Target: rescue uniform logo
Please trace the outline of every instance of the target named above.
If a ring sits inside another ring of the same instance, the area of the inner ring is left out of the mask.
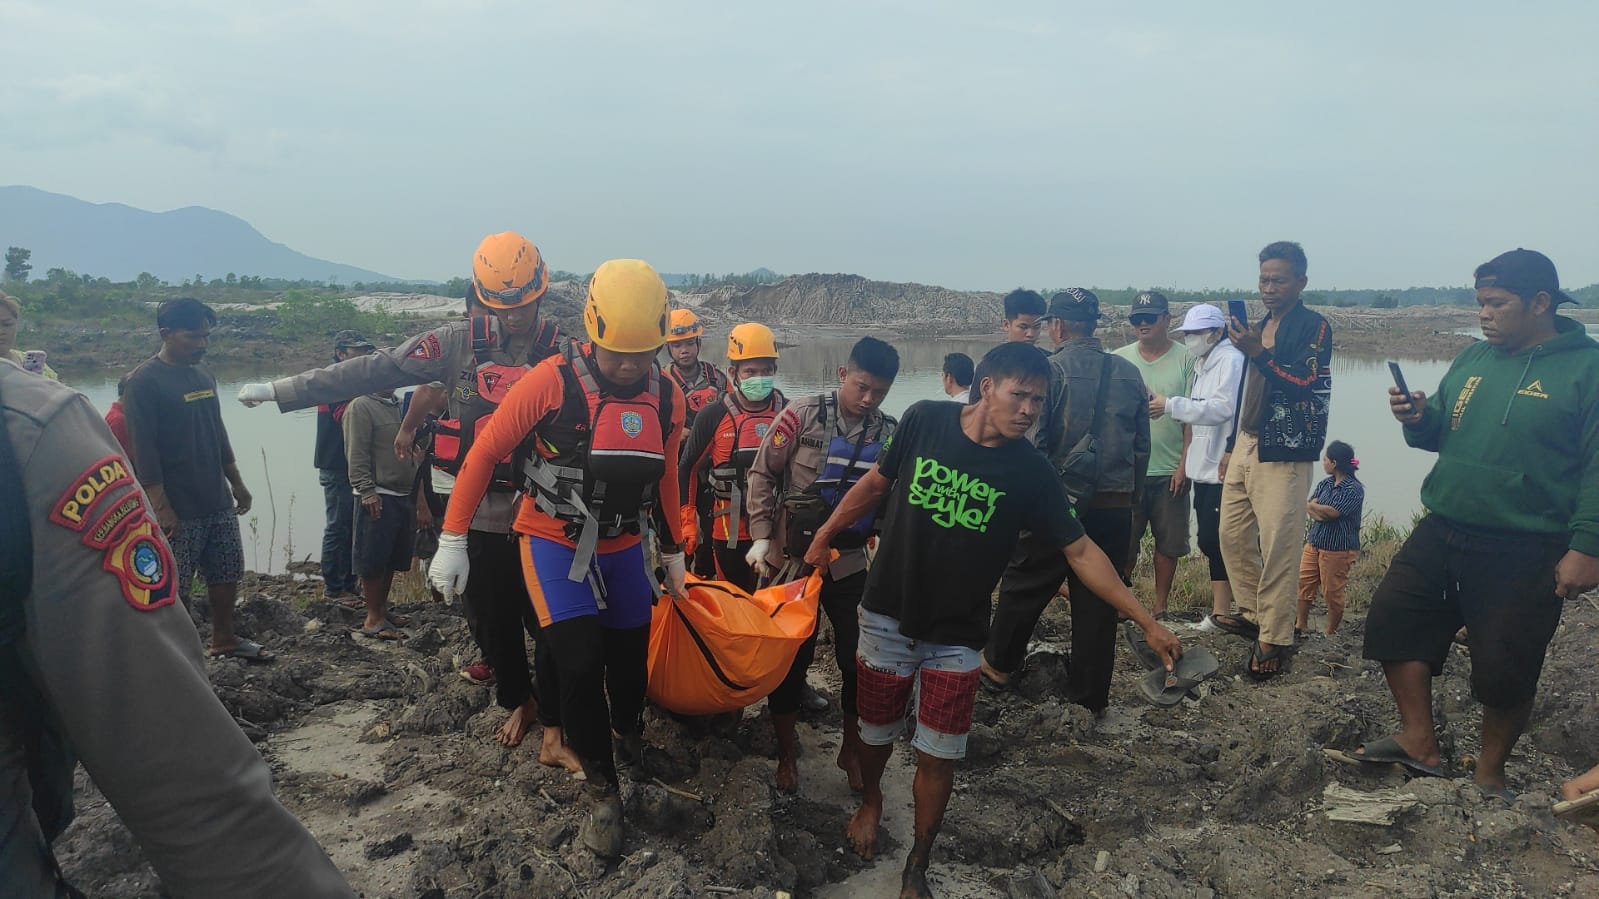
[[[102,561],[103,569],[117,577],[125,599],[135,610],[150,611],[173,603],[178,595],[174,584],[175,568],[169,546],[146,518],[122,531],[119,540],[105,551]]]
[[[755,435],[758,440],[764,440],[771,429],[769,422],[760,422],[755,425]]]
[[[52,523],[80,532],[86,527],[88,516],[104,496],[115,488],[133,482],[125,461],[122,456],[110,456],[96,462],[74,479],[50,513],[49,519]]]
[[[642,432],[644,425],[642,416],[636,412],[628,411],[622,413],[620,417],[620,426],[625,435],[630,438],[637,438]]]
[[[788,434],[779,428],[772,436],[771,441],[772,446],[776,448],[781,448],[787,444],[789,440]]]
[[[421,338],[417,343],[406,355],[407,359],[430,360],[439,358],[443,355],[437,336],[430,333]]]

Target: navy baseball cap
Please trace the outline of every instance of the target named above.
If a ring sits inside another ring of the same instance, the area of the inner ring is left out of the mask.
[[[1051,298],[1049,306],[1049,317],[1070,321],[1083,322],[1096,322],[1100,314],[1100,305],[1098,297],[1089,289],[1072,287],[1058,293]]]
[[[1518,248],[1502,254],[1476,268],[1474,275],[1476,288],[1496,287],[1507,290],[1526,300],[1540,292],[1548,292],[1555,305],[1577,302],[1560,289],[1556,268],[1548,257],[1537,251]]]

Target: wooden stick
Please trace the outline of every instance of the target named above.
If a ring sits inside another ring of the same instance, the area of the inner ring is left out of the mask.
[[[670,786],[657,777],[652,779],[655,784],[671,794],[698,802],[704,802],[703,796],[695,793]]]

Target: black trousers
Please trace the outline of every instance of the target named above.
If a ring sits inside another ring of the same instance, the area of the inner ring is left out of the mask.
[[[587,615],[550,624],[544,628],[545,642],[540,650],[552,658],[560,686],[559,696],[565,739],[582,762],[589,787],[596,792],[615,792],[618,780],[611,740],[612,731],[625,736],[641,732],[647,680],[648,625],[624,629],[602,628],[596,615]]]
[[[523,631],[533,636],[535,645],[534,661],[539,677],[539,723],[559,727],[561,706],[557,673],[547,657],[546,642],[527,594],[520,554],[521,544],[516,535],[473,530],[468,533],[469,578],[462,595],[469,625],[486,661],[496,674],[496,703],[509,711],[521,706],[534,696],[534,670],[530,665]]]
[[[856,715],[857,677],[857,653],[859,641],[859,623],[858,612],[867,576],[863,571],[835,581],[830,575],[824,576],[820,597],[818,625],[821,613],[825,612],[834,632],[836,661],[842,678],[840,706],[846,716]],[[807,672],[814,659],[817,634],[813,633],[802,645],[786,677],[768,698],[770,712],[775,715],[798,713]]]
[[[754,541],[742,541],[735,547],[728,547],[725,541],[715,541],[714,550],[716,568],[721,579],[733,584],[748,592],[754,592],[757,587],[758,578],[753,568],[747,563],[746,556]]]
[[[1211,581],[1228,581],[1219,541],[1219,528],[1222,485],[1193,482],[1193,502],[1198,528],[1197,542],[1199,548],[1208,560]]]
[[[1096,712],[1107,707],[1116,647],[1117,611],[1083,584],[1058,548],[1029,533],[1021,540],[1002,581],[985,655],[990,665],[1003,672],[1018,672],[1039,617],[1056,594],[1063,579],[1069,584],[1072,630],[1068,698]],[[1089,538],[1103,550],[1116,572],[1124,569],[1130,547],[1132,520],[1132,508],[1078,509],[1079,519]]]

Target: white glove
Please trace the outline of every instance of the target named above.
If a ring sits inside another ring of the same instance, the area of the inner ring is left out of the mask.
[[[746,555],[746,561],[759,577],[770,577],[775,573],[772,567],[766,560],[771,548],[771,539],[756,539]]]
[[[660,559],[666,569],[669,582],[668,586],[673,596],[686,596],[686,581],[687,573],[684,553],[680,551],[672,553],[662,553]]]
[[[238,395],[238,400],[247,407],[255,407],[266,402],[276,401],[275,389],[271,383],[246,383],[241,388]]]
[[[428,577],[433,587],[441,593],[448,603],[466,586],[470,567],[467,535],[444,532],[440,535],[438,548],[428,569]]]

